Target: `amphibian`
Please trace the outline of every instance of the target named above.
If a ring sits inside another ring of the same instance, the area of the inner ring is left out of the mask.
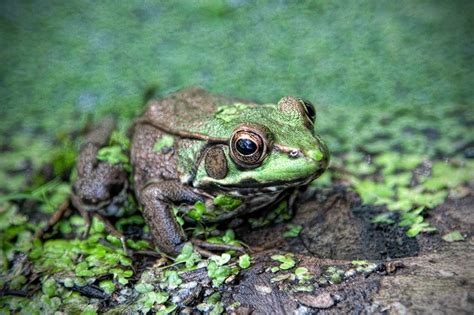
[[[186,212],[197,202],[202,201],[206,206],[206,211],[215,215],[205,217],[209,221],[221,221],[243,214],[274,206],[287,199],[290,207],[296,188],[303,187],[322,174],[328,165],[329,155],[326,145],[314,132],[315,110],[310,102],[294,97],[284,97],[276,104],[260,104],[213,95],[199,88],[189,88],[160,100],[151,100],[143,113],[134,123],[132,130],[130,159],[132,164],[133,188],[154,242],[164,252],[173,255],[178,254],[187,238],[176,218],[173,208]],[[106,201],[115,199],[126,186],[126,177],[121,167],[99,166],[105,162],[98,163],[94,154],[101,144],[97,141],[84,147],[78,162],[78,179],[74,185],[73,202],[76,207],[93,204],[103,209]],[[217,197],[226,196],[238,200],[237,206],[230,209],[215,204],[213,200]],[[92,151],[85,155],[85,150]]]

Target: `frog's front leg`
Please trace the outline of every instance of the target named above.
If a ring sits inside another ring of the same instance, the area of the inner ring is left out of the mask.
[[[165,180],[167,181],[155,182],[151,183],[145,186],[141,192],[139,198],[140,202],[143,207],[143,215],[149,227],[154,243],[164,252],[174,256],[179,254],[183,245],[186,240],[186,236],[180,225],[179,225],[173,212],[172,205],[177,205],[185,203],[192,204],[198,201],[202,201],[202,197],[197,194],[190,187],[182,185],[179,181]]]

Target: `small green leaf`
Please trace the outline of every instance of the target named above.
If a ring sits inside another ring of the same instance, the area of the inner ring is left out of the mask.
[[[280,269],[285,270],[289,269],[295,266],[296,263],[295,262],[291,254],[288,254],[284,255],[275,255],[271,256],[271,259],[281,262],[280,266],[279,267]]]
[[[178,263],[185,263],[186,268],[190,268],[194,266],[195,264],[201,260],[201,259],[200,255],[194,252],[192,244],[188,241],[183,247],[181,253],[176,257],[175,262]]]
[[[299,225],[292,224],[288,224],[287,227],[287,232],[286,230],[283,234],[283,237],[288,238],[293,238],[298,236],[303,229],[303,226]]]
[[[330,276],[330,280],[329,281],[334,284],[338,284],[342,282],[342,278],[340,274],[339,273],[335,273]]]
[[[251,263],[250,261],[251,259],[249,255],[247,254],[245,254],[239,257],[239,267],[243,269],[245,269],[249,267]]]
[[[304,267],[299,267],[297,268],[296,268],[294,272],[296,276],[304,275],[304,274],[308,273],[308,269]]]
[[[167,280],[167,285],[169,289],[174,289],[178,287],[183,281],[182,280],[179,276],[177,271],[171,270],[169,270],[165,272],[166,282]]]
[[[419,233],[424,232],[432,232],[436,231],[436,228],[432,227],[429,223],[423,222],[415,222],[406,233],[406,235],[410,237],[414,237],[418,235]]]
[[[215,304],[213,308],[209,314],[212,315],[218,315],[223,313],[224,311],[224,306],[222,302],[219,302]]]
[[[207,298],[206,303],[209,304],[213,305],[219,302],[220,302],[221,298],[221,294],[218,292],[216,292],[212,294]]]
[[[42,289],[43,293],[49,297],[52,297],[56,295],[57,286],[56,285],[56,281],[52,278],[50,278],[45,281],[44,281],[42,285]]]
[[[155,292],[155,296],[156,300],[157,303],[162,304],[166,302],[169,298],[169,294],[165,292]]]
[[[109,234],[106,237],[107,241],[108,241],[112,244],[118,247],[121,247],[122,245],[122,241],[120,239],[113,235]]]
[[[453,231],[444,235],[442,238],[444,241],[449,242],[461,241],[465,240],[464,236],[457,230]]]
[[[228,266],[226,266],[218,265],[214,260],[210,260],[207,267],[208,271],[208,275],[212,280],[214,286],[218,286],[222,284],[232,273],[232,269]]]
[[[86,309],[81,312],[80,315],[96,315],[97,313],[97,311],[93,308],[91,306],[87,306]]]
[[[65,278],[63,282],[63,285],[67,288],[72,288],[74,285],[74,280],[70,278]]]
[[[232,244],[235,239],[235,234],[233,230],[231,229],[227,229],[225,232],[223,237],[222,238],[223,242],[226,244]]]
[[[239,198],[226,195],[222,194],[216,196],[213,201],[214,205],[218,206],[224,210],[225,211],[231,211],[235,209],[242,204],[242,200]]]
[[[361,197],[364,204],[372,204],[381,200],[385,200],[388,198],[392,198],[394,194],[394,190],[390,186],[379,183],[369,180],[356,180],[354,184],[354,188]]]
[[[291,273],[287,273],[285,274],[281,274],[274,277],[270,279],[270,281],[271,283],[284,281],[285,280],[294,280],[295,275]]]
[[[193,247],[191,243],[190,242],[186,242],[188,243],[185,243],[182,249],[180,254],[176,257],[175,261],[178,262],[183,262],[190,258],[193,252]]]
[[[140,283],[135,286],[135,289],[138,293],[142,293],[141,294],[150,292],[154,290],[154,286],[152,284],[146,283]]]
[[[123,153],[121,147],[117,145],[113,146],[111,146],[102,148],[98,151],[97,155],[97,159],[101,161],[105,161],[113,165],[121,163],[126,163],[130,162],[128,156]]]
[[[274,273],[278,272],[280,269],[278,266],[274,266],[271,268],[271,272]]]
[[[220,255],[222,256],[213,256],[208,259],[215,261],[217,265],[221,266],[226,264],[226,263],[230,261],[231,257],[231,255],[227,253],[224,253]]]
[[[390,213],[383,213],[373,217],[371,220],[372,223],[379,224],[393,224],[395,221],[392,219],[391,218],[392,214]]]
[[[296,277],[299,281],[299,284],[303,284],[307,281],[313,278],[313,277],[309,272],[307,268],[303,267],[299,267],[295,269],[294,273]]]
[[[108,294],[112,294],[115,290],[115,284],[110,280],[104,280],[99,283],[99,287],[106,293]]]
[[[200,221],[202,217],[206,211],[206,207],[204,203],[200,201],[199,201],[195,203],[193,207],[189,212],[188,210],[187,216],[196,221]]]

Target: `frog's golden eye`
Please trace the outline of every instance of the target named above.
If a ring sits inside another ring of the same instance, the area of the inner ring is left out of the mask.
[[[233,161],[238,165],[244,168],[253,168],[258,167],[267,155],[268,141],[265,130],[259,126],[243,125],[235,130],[230,140],[230,151]]]

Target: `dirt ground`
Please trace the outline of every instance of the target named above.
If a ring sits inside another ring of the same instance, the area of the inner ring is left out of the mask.
[[[223,290],[223,301],[227,305],[237,301],[241,304],[235,313],[242,314],[304,314],[377,313],[400,314],[471,314],[474,310],[474,219],[473,212],[474,196],[472,192],[462,199],[450,200],[432,211],[429,220],[439,231],[435,234],[408,238],[402,229],[394,225],[383,228],[370,223],[370,218],[382,209],[362,205],[356,194],[342,189],[318,190],[306,199],[291,222],[302,225],[305,229],[295,238],[286,238],[282,236],[286,224],[253,230],[242,226],[236,233],[256,251],[253,265],[243,272],[241,276]],[[275,274],[268,267],[275,263],[270,257],[281,252],[293,252],[298,265],[305,267],[317,276],[323,276],[328,267],[334,266],[346,271],[344,279],[341,283],[318,284],[314,282],[314,292],[300,292],[292,287],[291,281],[271,281]],[[468,235],[464,242],[449,243],[442,240],[441,236],[454,228]],[[374,263],[370,269],[353,274],[353,260],[366,260]]]

